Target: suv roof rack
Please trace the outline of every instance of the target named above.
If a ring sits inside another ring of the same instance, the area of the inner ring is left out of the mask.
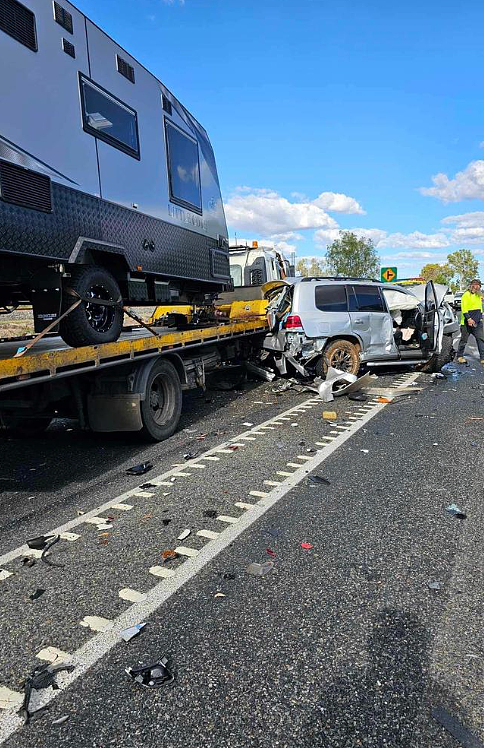
[[[323,280],[346,281],[360,281],[380,283],[382,282],[377,279],[371,278],[358,277],[344,276],[309,276],[307,277],[303,277],[301,282],[306,282]]]

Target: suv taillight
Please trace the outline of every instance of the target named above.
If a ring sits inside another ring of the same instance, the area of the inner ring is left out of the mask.
[[[292,329],[301,328],[302,330],[302,323],[301,318],[297,315],[291,315],[289,316],[288,316],[284,324],[284,328],[287,329]]]

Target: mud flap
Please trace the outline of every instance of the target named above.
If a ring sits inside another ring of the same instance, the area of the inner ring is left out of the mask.
[[[140,405],[142,396],[138,393],[130,393],[126,394],[115,394],[111,395],[101,394],[88,395],[87,401],[89,426],[95,432],[117,432],[140,431],[143,426]]]

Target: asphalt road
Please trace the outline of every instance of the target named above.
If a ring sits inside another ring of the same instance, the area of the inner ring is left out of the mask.
[[[483,552],[482,437],[484,381],[477,360],[442,381],[421,375],[415,385],[424,389],[384,405],[367,406],[341,398],[334,403],[338,427],[321,418],[326,406],[306,393],[273,394],[271,384],[251,383],[238,392],[212,392],[207,396],[187,396],[180,431],[164,444],[146,446],[128,437],[92,437],[67,421],[53,426],[41,441],[2,440],[0,531],[3,570],[11,574],[0,582],[0,687],[19,695],[22,681],[41,661],[36,657],[44,647],[56,647],[77,665],[71,676],[57,675],[60,691],[43,690],[50,707],[29,725],[18,728],[15,713],[0,710],[0,738],[6,748],[96,747],[173,748],[277,746],[455,748],[460,745],[432,716],[431,709],[441,704],[477,738],[484,740]],[[22,565],[20,546],[29,538],[65,526],[79,538],[54,545],[49,559],[64,566],[50,567],[38,559],[32,568]],[[132,682],[124,669],[166,656],[177,674],[174,684],[155,691]],[[182,545],[200,553],[167,563],[171,578],[156,577],[150,570],[161,564],[161,552]],[[120,640],[118,628],[132,616],[148,625],[129,644]],[[112,528],[104,530],[84,521],[98,506],[125,504],[100,513]],[[151,459],[155,467],[142,478],[126,476],[126,467]],[[108,630],[99,633],[79,625],[85,616],[103,617]],[[246,566],[270,560],[275,567],[264,577],[249,576]],[[465,521],[449,516],[444,509],[454,501],[468,514]],[[139,603],[128,602],[118,595],[126,587],[144,596]],[[379,377],[379,384],[392,385],[400,372]],[[322,476],[331,483],[310,485],[307,474]],[[441,590],[429,590],[428,581],[440,581]],[[61,726],[51,724],[62,715],[70,718]],[[184,541],[176,540],[185,528],[192,532]],[[38,588],[46,591],[34,601],[29,598]],[[154,480],[158,485],[139,490],[140,485]],[[226,443],[241,445],[232,452]]]

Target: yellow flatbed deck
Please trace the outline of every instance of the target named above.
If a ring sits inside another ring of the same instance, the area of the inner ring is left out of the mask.
[[[135,328],[124,331],[118,341],[100,345],[72,348],[66,345],[60,337],[47,337],[39,341],[23,355],[14,357],[18,350],[30,341],[18,339],[0,342],[0,392],[59,377],[64,377],[126,362],[158,355],[169,350],[185,349],[238,337],[242,337],[265,332],[268,328],[264,317],[256,319],[226,322],[189,330],[177,331],[170,328],[160,328],[159,333],[155,335],[142,328]]]

